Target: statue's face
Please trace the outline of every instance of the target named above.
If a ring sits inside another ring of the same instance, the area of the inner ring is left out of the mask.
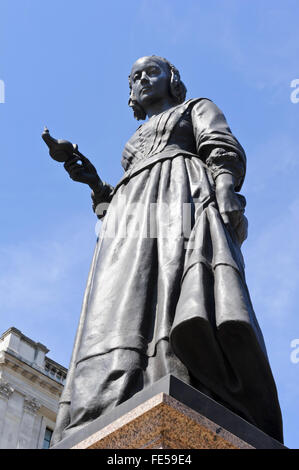
[[[146,110],[147,106],[156,102],[161,101],[166,98],[169,98],[169,83],[170,79],[168,67],[161,61],[152,57],[144,57],[137,60],[133,65],[130,76],[131,86],[137,102]]]

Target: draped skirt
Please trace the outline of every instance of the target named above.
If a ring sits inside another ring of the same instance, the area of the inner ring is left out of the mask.
[[[95,251],[83,302],[82,312],[70,367],[55,431],[54,443],[129,398],[142,389],[169,373],[203,391],[276,439],[282,441],[282,428],[280,408],[262,334],[253,309],[246,284],[242,254],[232,229],[224,224],[217,206],[214,183],[207,167],[198,157],[182,154],[156,161],[153,165],[147,166],[119,185],[107,210]]]

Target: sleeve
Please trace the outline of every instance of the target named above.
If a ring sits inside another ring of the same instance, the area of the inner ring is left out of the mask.
[[[240,191],[245,177],[246,169],[246,158],[245,151],[232,133],[222,112],[213,102],[207,99],[202,99],[193,106],[191,113],[192,122],[197,152],[210,169],[215,181],[220,174],[229,173],[233,175],[235,180],[235,190]]]
[[[102,219],[105,215],[109,204],[112,198],[114,189],[112,186],[104,182],[102,182],[103,184],[98,189],[91,192],[92,206],[93,211],[94,211],[99,219]]]

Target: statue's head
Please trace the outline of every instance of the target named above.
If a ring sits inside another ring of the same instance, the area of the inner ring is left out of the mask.
[[[180,77],[179,71],[168,61],[164,58],[154,55],[140,58],[133,65],[129,78],[130,91],[129,106],[134,110],[134,117],[138,120],[144,120],[146,117],[146,105],[151,102],[166,99],[174,105],[184,102],[186,95],[186,88]]]

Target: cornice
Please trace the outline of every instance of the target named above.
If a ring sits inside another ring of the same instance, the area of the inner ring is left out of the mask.
[[[42,370],[35,368],[16,357],[15,355],[10,352],[6,350],[1,352],[0,359],[0,364],[4,365],[17,375],[21,376],[26,379],[31,383],[46,390],[54,395],[60,396],[63,389],[63,385],[42,372]]]
[[[46,346],[41,343],[33,341],[32,339],[24,335],[21,331],[14,327],[11,327],[2,334],[0,338],[2,341],[7,335],[12,334],[13,334],[17,336],[23,341],[24,341],[29,344],[35,348],[37,348],[45,352],[45,354],[49,352],[49,350]]]

